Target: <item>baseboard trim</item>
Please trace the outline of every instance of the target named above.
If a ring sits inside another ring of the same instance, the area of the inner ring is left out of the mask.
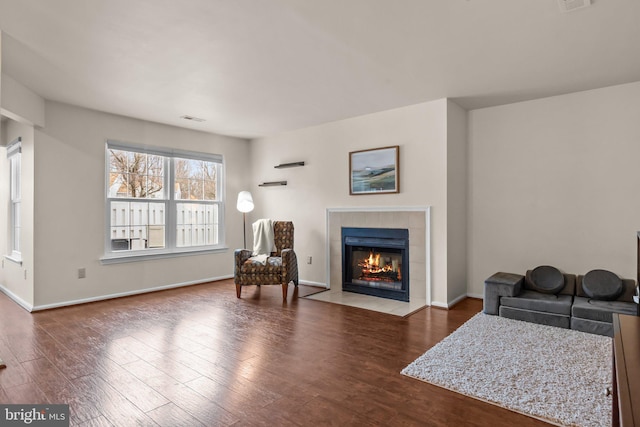
[[[68,306],[88,303],[123,297],[130,296],[176,288],[189,286],[227,279],[232,279],[234,275],[226,275],[222,276],[208,278],[192,281],[178,283],[149,288],[118,293],[103,295],[75,300],[71,300],[48,304],[44,304],[35,306],[28,303],[0,283],[0,291],[7,295],[11,299],[27,311],[32,312],[40,311]],[[329,288],[326,284],[318,282],[308,281],[300,281],[301,284],[325,288]]]
[[[448,307],[449,309],[463,300],[467,298],[467,294],[462,294],[453,300],[448,303]]]
[[[446,303],[435,301],[431,302],[431,306],[438,308],[449,310],[450,309],[457,304],[467,298],[472,298],[483,299],[482,295],[475,294],[471,294],[467,293],[460,296]]]
[[[39,311],[75,305],[105,300],[124,297],[159,291],[182,287],[190,286],[210,282],[233,278],[233,275],[223,275],[225,276],[213,277],[192,281],[166,285],[156,287],[111,294],[74,300],[60,302],[56,303],[33,306],[30,312]]]
[[[19,305],[26,310],[30,312],[34,311],[33,310],[33,305],[32,305],[28,303],[20,297],[4,286],[4,285],[0,284],[0,291],[2,292]]]
[[[324,288],[329,289],[329,285],[328,287],[327,284],[323,283],[305,280],[299,280],[299,284],[307,285],[309,286],[320,287]]]

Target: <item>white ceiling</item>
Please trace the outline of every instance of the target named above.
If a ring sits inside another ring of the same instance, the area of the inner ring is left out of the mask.
[[[636,81],[640,80],[640,0],[592,0],[592,7],[561,14],[557,0],[0,0],[0,28],[3,32],[2,71],[45,98],[137,118],[235,136],[256,137],[445,97],[471,109]],[[202,123],[188,122],[178,118],[186,114],[207,119]]]

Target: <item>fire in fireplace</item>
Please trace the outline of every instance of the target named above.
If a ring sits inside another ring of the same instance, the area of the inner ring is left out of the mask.
[[[409,247],[408,230],[404,229],[374,228],[352,228],[342,227],[343,282],[342,287],[344,291],[354,292],[404,301],[409,301],[408,261],[408,251]]]
[[[352,257],[356,263],[356,267],[354,276],[354,280],[367,282],[370,286],[374,286],[380,282],[380,286],[396,288],[399,285],[401,285],[401,257],[396,254],[385,253],[383,254],[370,250],[368,256],[361,258],[360,253],[366,251],[357,251]]]

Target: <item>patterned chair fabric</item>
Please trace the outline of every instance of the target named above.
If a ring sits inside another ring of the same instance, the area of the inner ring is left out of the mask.
[[[294,227],[291,221],[274,221],[274,239],[276,251],[271,253],[265,265],[250,259],[252,251],[245,249],[237,249],[234,254],[235,261],[234,280],[236,287],[237,297],[241,298],[241,287],[249,285],[282,285],[283,299],[286,300],[288,285],[291,281],[298,287],[298,271],[297,258],[293,249],[294,237]]]

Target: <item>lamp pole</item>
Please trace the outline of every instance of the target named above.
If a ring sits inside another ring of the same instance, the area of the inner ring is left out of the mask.
[[[254,205],[251,193],[248,191],[242,191],[238,193],[237,206],[238,211],[243,212],[243,237],[244,249],[248,248],[247,247],[246,240],[246,213],[250,212],[254,209]]]
[[[246,239],[246,214],[247,213],[243,212],[243,230],[244,244],[243,248],[245,249],[247,248]]]

